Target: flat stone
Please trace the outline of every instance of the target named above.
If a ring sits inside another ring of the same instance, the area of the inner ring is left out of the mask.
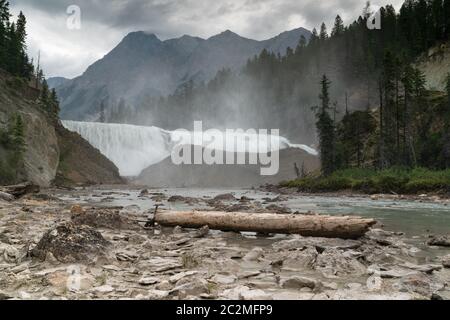
[[[259,258],[263,256],[264,252],[265,251],[261,248],[255,248],[253,249],[243,257],[244,260],[249,261],[258,261]]]
[[[112,286],[108,285],[104,285],[99,287],[93,288],[93,291],[100,293],[110,293],[115,291],[115,290]]]
[[[313,290],[318,288],[322,286],[321,282],[314,279],[307,278],[305,277],[294,276],[284,279],[283,278],[280,282],[280,286],[285,289],[300,289],[305,287],[309,288]]]
[[[155,277],[142,277],[139,281],[138,283],[143,286],[147,286],[152,285],[158,283],[159,283],[159,279]]]
[[[174,275],[169,278],[169,282],[172,283],[176,283],[180,280],[184,278],[198,274],[198,271],[188,271],[186,272],[181,272]]]
[[[148,296],[147,296],[149,300],[161,300],[165,299],[170,296],[168,295],[170,294],[169,291],[157,290],[149,290],[148,292]]]
[[[109,271],[115,271],[117,272],[122,270],[122,269],[114,265],[105,265],[101,267],[104,268],[102,269]]]
[[[225,285],[229,285],[234,283],[237,281],[237,277],[232,275],[227,275],[217,274],[209,280],[215,283]]]

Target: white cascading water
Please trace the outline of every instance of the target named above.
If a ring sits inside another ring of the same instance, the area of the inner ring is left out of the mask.
[[[65,128],[79,134],[117,166],[122,176],[138,176],[142,171],[150,166],[158,163],[169,157],[176,146],[192,144],[200,144],[203,142],[196,142],[193,132],[168,131],[157,127],[151,127],[120,124],[109,124],[88,122],[66,121],[61,121]],[[217,143],[207,144],[208,148],[220,151],[237,152],[257,152],[261,150],[273,149],[272,145],[278,146],[278,149],[295,148],[301,149],[312,155],[318,155],[317,151],[305,145],[290,143],[287,138],[276,136],[269,136],[263,137],[252,134],[241,133],[243,134],[233,134],[232,139],[236,143],[231,146],[224,143]],[[214,141],[213,136],[204,135],[204,141]],[[270,146],[260,146],[268,141],[273,141]]]

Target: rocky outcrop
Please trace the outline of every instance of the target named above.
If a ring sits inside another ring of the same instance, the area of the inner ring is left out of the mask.
[[[434,47],[429,49],[427,53],[422,56],[419,60],[417,64],[418,68],[424,73],[426,80],[426,85],[428,89],[432,90],[445,91],[445,80],[450,70],[450,42],[446,43],[442,43]]]
[[[59,151],[56,133],[53,123],[46,113],[39,108],[37,101],[39,94],[38,90],[28,87],[27,85],[3,72],[0,72],[0,128],[6,128],[10,120],[16,115],[20,115],[25,125],[25,132],[26,148],[24,156],[24,164],[17,174],[17,180],[27,180],[39,185],[48,186],[54,178],[59,164]]]
[[[116,166],[102,154],[79,135],[69,131],[60,124],[57,124],[56,129],[58,144],[61,153],[60,162],[55,181],[55,185],[70,185],[75,184],[82,185],[105,184],[120,184],[125,182],[120,176],[119,172]]]
[[[6,129],[12,118],[18,114],[23,118],[26,147],[23,159],[23,164],[18,169],[12,182],[29,181],[40,186],[49,187],[58,175],[57,182],[86,183],[93,183],[97,184],[106,183],[119,183],[123,182],[119,175],[117,168],[104,156],[78,135],[72,133],[63,128],[61,124],[42,109],[38,103],[39,91],[30,87],[25,83],[12,77],[0,70],[0,129]],[[0,159],[6,159],[11,155],[0,147]]]

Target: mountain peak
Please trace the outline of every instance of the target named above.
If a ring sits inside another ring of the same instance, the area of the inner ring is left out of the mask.
[[[147,40],[160,41],[160,39],[153,33],[151,33],[143,31],[134,31],[136,32],[131,32],[123,39],[126,40]]]
[[[230,38],[242,38],[241,36],[235,33],[230,30],[227,29],[219,34],[212,37],[209,39],[214,39],[219,38],[217,39]]]

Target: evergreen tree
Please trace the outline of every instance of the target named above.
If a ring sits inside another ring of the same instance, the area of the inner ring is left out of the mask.
[[[322,23],[320,31],[319,39],[322,41],[324,41],[328,39],[327,27],[326,27],[325,23]]]
[[[316,28],[313,28],[311,36],[309,43],[310,46],[311,44],[311,46],[316,44],[319,39],[318,33]]]
[[[345,29],[342,18],[341,19],[340,15],[337,15],[335,19],[335,21],[334,26],[332,31],[331,36],[339,36],[343,34],[345,30]]]
[[[329,113],[330,105],[329,89],[331,84],[326,75],[323,75],[321,82],[321,93],[319,97],[321,104],[316,115],[317,119],[316,126],[318,131],[320,146],[320,152],[322,172],[323,175],[327,176],[333,173],[336,169],[335,162],[335,130],[334,123]]]
[[[15,152],[16,152],[17,160],[20,160],[25,150],[25,132],[23,120],[21,116],[22,115],[16,115],[14,120],[13,121],[13,125],[11,134],[11,138]]]
[[[7,53],[8,30],[9,24],[10,13],[9,12],[9,5],[8,1],[4,0],[0,0],[0,68],[6,69]]]

